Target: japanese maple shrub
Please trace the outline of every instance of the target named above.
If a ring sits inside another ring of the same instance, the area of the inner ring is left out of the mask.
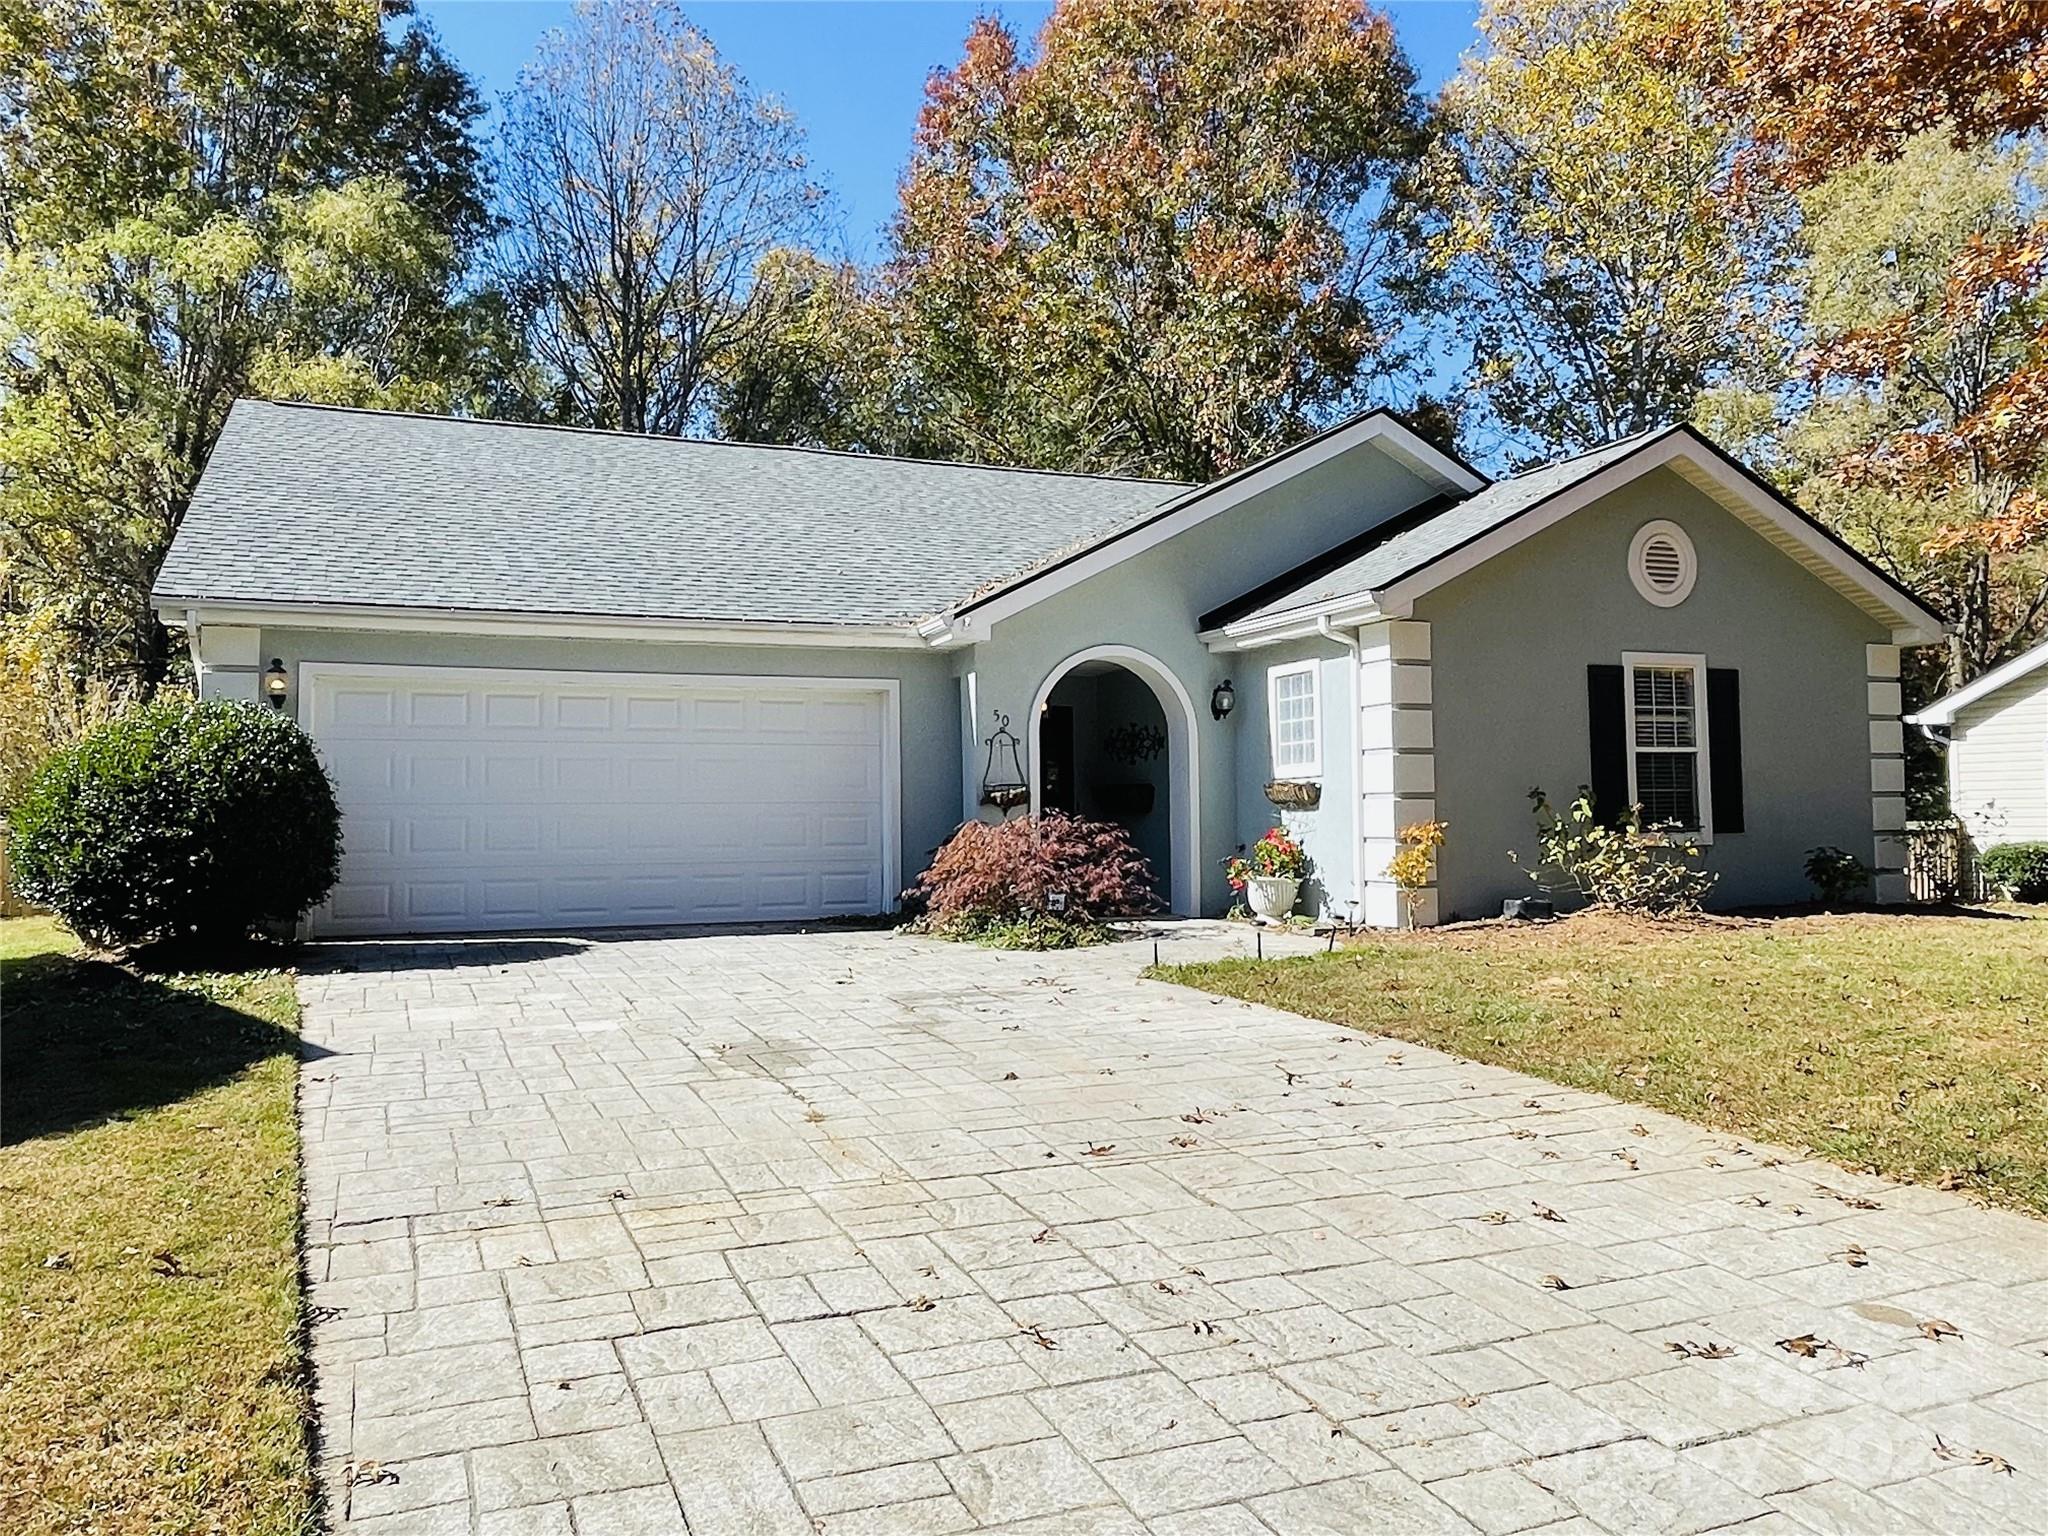
[[[1058,948],[1100,941],[1110,920],[1141,915],[1160,906],[1150,867],[1122,826],[1049,811],[1035,819],[1021,818],[996,824],[965,822],[941,848],[910,894],[926,903],[923,931],[1019,948]]]

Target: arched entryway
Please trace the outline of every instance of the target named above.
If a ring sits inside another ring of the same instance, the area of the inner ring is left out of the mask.
[[[1156,658],[1131,647],[1104,645],[1077,652],[1056,666],[1041,683],[1030,714],[1031,814],[1054,808],[1125,825],[1160,877],[1161,895],[1175,914],[1198,915],[1200,907],[1198,762],[1194,703],[1176,677]]]

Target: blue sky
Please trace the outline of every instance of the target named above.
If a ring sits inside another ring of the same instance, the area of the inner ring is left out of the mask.
[[[837,197],[847,255],[870,259],[879,252],[881,232],[894,210],[897,178],[906,159],[927,73],[956,61],[971,20],[985,10],[1002,16],[1026,39],[1034,35],[1051,5],[1000,0],[703,0],[686,6],[692,19],[758,90],[776,95],[792,108],[807,131],[813,162]],[[419,8],[492,102],[512,85],[542,33],[566,20],[571,6],[554,0],[420,0]],[[1459,53],[1471,43],[1478,5],[1460,0],[1381,0],[1426,88],[1432,89],[1455,68]]]

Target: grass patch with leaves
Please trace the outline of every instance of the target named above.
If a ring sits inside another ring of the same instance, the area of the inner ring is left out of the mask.
[[[0,1528],[15,1536],[196,1532],[300,1536],[314,1519],[297,1261],[300,1194],[294,1100],[298,1013],[291,975],[272,969],[152,973],[84,954],[53,920],[0,920],[0,1007],[4,1007],[4,1060],[0,1062],[0,1329]]]
[[[1533,928],[1490,923],[1365,940],[1331,954],[1260,962],[1238,960],[1165,967],[1154,973],[1169,980],[1418,1043],[1654,1107],[1740,1134],[1806,1148],[1844,1165],[1980,1193],[1998,1202],[2048,1216],[2048,913],[2015,908],[1938,914],[1871,914],[1661,923],[1591,914]]]

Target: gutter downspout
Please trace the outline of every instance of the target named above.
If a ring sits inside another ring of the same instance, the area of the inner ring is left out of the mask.
[[[1362,643],[1356,630],[1340,631],[1333,627],[1327,614],[1317,617],[1317,633],[1327,641],[1343,646],[1350,654],[1348,685],[1349,716],[1347,729],[1354,781],[1351,809],[1353,823],[1351,887],[1349,921],[1356,927],[1363,911],[1363,840],[1360,822],[1362,799],[1358,784],[1362,765],[1362,747],[1356,738],[1361,717],[1360,672],[1362,665]]]

